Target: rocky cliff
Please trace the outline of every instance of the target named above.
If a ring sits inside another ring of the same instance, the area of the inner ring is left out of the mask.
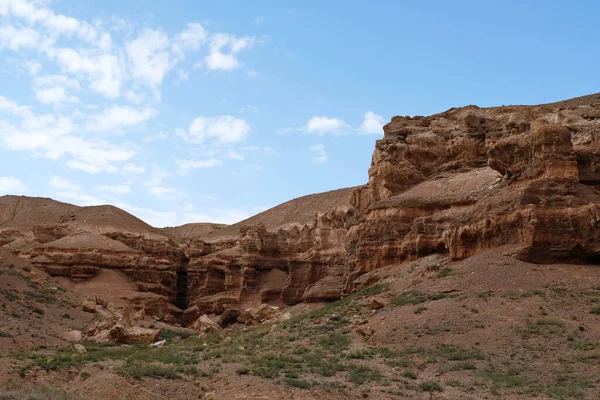
[[[358,217],[348,232],[347,252],[350,278],[388,264],[433,253],[447,253],[451,259],[462,259],[487,249],[507,244],[519,244],[521,248],[516,257],[533,263],[566,262],[593,262],[599,260],[600,160],[600,96],[595,95],[564,102],[538,106],[514,106],[483,109],[473,106],[454,109],[428,117],[395,117],[384,128],[385,137],[377,142],[369,173],[369,183],[352,194]]]
[[[363,186],[297,198],[235,225],[189,224],[181,227],[156,229],[115,207],[77,207],[49,200],[9,196],[0,199],[0,244],[52,274],[76,281],[94,281],[101,270],[114,270],[126,277],[136,291],[155,294],[132,301],[134,307],[145,308],[148,314],[171,321],[175,315],[188,325],[204,313],[222,313],[228,309],[255,307],[262,303],[283,306],[305,301],[330,301],[353,289],[353,282],[365,273],[387,265],[436,253],[447,255],[450,259],[463,259],[488,249],[508,244],[518,245],[512,256],[533,263],[596,263],[600,258],[600,96],[593,95],[553,104],[486,108],[468,106],[425,117],[394,117],[384,128],[384,137],[377,141],[369,170],[369,183]]]

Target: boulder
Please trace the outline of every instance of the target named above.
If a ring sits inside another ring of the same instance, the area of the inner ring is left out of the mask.
[[[82,341],[83,339],[83,335],[81,331],[75,330],[70,330],[62,334],[62,339],[72,343],[78,343]]]
[[[191,327],[193,329],[201,333],[209,333],[218,331],[222,329],[220,325],[212,320],[205,314],[204,314],[197,319]]]
[[[90,299],[83,301],[82,306],[82,310],[86,312],[92,313],[96,313],[96,307],[97,305],[95,301],[93,300],[88,300]]]
[[[370,299],[369,304],[369,308],[376,310],[383,308],[387,303],[388,302],[379,297],[374,297]]]
[[[278,319],[281,315],[279,307],[273,306],[268,305],[263,303],[257,309],[249,308],[241,313],[237,320],[242,323],[249,325],[257,325],[266,322]]]
[[[323,302],[339,300],[341,298],[343,290],[343,277],[335,276],[328,276],[321,279],[312,285],[308,286],[304,294],[304,301],[311,302]]]
[[[85,347],[83,345],[79,344],[75,344],[74,347],[75,352],[80,354],[84,354],[88,352],[87,351]]]
[[[109,338],[118,343],[129,344],[151,344],[156,342],[161,332],[159,329],[152,329],[135,326],[131,327],[127,327],[121,324],[117,324],[109,331]]]
[[[240,316],[241,312],[239,309],[233,309],[229,308],[231,309],[226,309],[223,314],[219,317],[218,324],[222,327],[224,328],[237,322],[238,317]]]

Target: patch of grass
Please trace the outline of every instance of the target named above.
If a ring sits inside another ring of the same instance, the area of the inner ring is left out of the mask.
[[[20,299],[20,297],[16,294],[11,292],[11,291],[4,289],[0,289],[0,294],[3,294],[6,298],[7,300],[12,301],[16,301]]]
[[[410,379],[415,380],[418,378],[416,372],[415,372],[412,370],[407,370],[401,375],[404,377]]]
[[[363,366],[351,365],[350,367],[349,365],[348,381],[355,384],[359,385],[363,384],[367,382],[376,381],[380,380],[382,377],[381,373],[377,370],[373,369]]]
[[[54,297],[51,293],[47,293],[40,291],[27,291],[23,292],[23,294],[28,297],[33,299],[37,302],[42,303],[54,303],[56,300],[55,295]]]
[[[417,308],[416,308],[414,312],[416,314],[421,314],[429,308],[422,306],[421,306]]]
[[[333,353],[336,353],[341,351],[347,349],[350,343],[350,338],[346,335],[341,333],[332,333],[326,336],[319,340],[319,343],[322,347],[327,349]]]
[[[595,307],[590,310],[590,313],[600,315],[600,307]]]
[[[397,296],[392,300],[392,304],[396,306],[415,305],[431,301],[439,300],[448,296],[445,293],[429,294],[413,290],[404,292]]]
[[[436,348],[433,354],[441,357],[451,361],[481,360],[485,359],[485,357],[479,350],[475,349],[468,349],[457,346],[451,345],[443,345]]]
[[[73,318],[69,315],[71,314],[65,313],[67,314],[63,314],[62,313],[61,318],[66,319],[71,319]]]
[[[355,293],[355,297],[357,298],[374,296],[391,290],[391,285],[388,283],[378,283],[368,287],[363,288]]]
[[[239,375],[248,375],[250,373],[250,369],[247,367],[240,367],[236,369],[236,373]]]
[[[476,364],[470,361],[462,361],[464,362],[460,362],[454,363],[444,368],[444,372],[456,371],[471,370],[475,370],[477,369]]]
[[[86,373],[85,371],[80,373],[80,377],[85,380],[86,379],[87,379],[91,376],[87,371]]]
[[[250,358],[252,375],[259,376],[266,378],[275,378],[279,376],[283,373],[296,373],[302,370],[303,364],[303,360],[300,358],[296,358],[284,355],[274,354],[262,354]]]
[[[524,379],[521,377],[519,372],[513,369],[506,372],[500,372],[492,370],[489,370],[483,373],[484,377],[491,381],[492,385],[491,390],[493,394],[499,394],[499,389],[504,388],[513,388],[521,386],[524,382]]]
[[[176,367],[172,365],[156,364],[139,364],[135,365],[127,365],[119,369],[117,372],[122,375],[130,376],[136,379],[140,379],[143,377],[159,377],[169,379],[179,379],[181,376]]]
[[[438,278],[441,278],[453,275],[457,272],[453,269],[448,267],[445,267],[439,271],[437,275]]]
[[[573,349],[587,351],[593,350],[599,347],[599,344],[596,342],[584,340],[580,340],[576,339],[574,340],[568,344],[569,347]]]
[[[39,315],[44,315],[45,313],[46,312],[42,309],[38,307],[35,307],[33,310],[33,312]]]
[[[32,388],[28,387],[14,388],[8,387],[10,388],[0,388],[0,399],[3,400],[70,400],[73,399],[66,394],[51,389],[43,388]]]
[[[160,334],[159,336],[159,340],[171,340],[177,337],[182,338],[180,339],[185,339],[189,337],[194,336],[194,334],[190,332],[166,329],[162,329]]]
[[[292,378],[284,378],[283,382],[288,385],[294,387],[304,389],[310,389],[314,384],[308,381],[300,379]]]
[[[414,365],[414,362],[408,359],[402,358],[401,359],[397,359],[391,360],[386,361],[386,364],[393,367],[398,367],[405,368],[410,367]]]
[[[526,322],[526,326],[523,332],[528,335],[541,335],[546,336],[564,333],[565,329],[565,325],[563,321],[552,319],[538,319],[534,321],[529,320]]]
[[[444,388],[437,382],[433,381],[424,381],[419,384],[419,387],[422,391],[427,392],[443,392]]]
[[[567,373],[562,373],[555,377],[555,382],[553,385],[549,385],[546,389],[546,393],[550,398],[561,399],[584,398],[584,389],[592,387],[592,383],[585,377]]]
[[[1,331],[0,332],[0,338],[11,338],[12,336],[11,334]]]
[[[430,272],[435,271],[439,271],[443,268],[443,264],[440,262],[433,262],[435,263],[430,263],[427,265],[426,266],[426,271]]]

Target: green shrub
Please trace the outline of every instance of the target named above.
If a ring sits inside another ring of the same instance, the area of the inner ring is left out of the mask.
[[[442,386],[437,382],[433,381],[425,381],[421,383],[420,382],[419,386],[422,391],[429,392],[441,392],[444,390]]]

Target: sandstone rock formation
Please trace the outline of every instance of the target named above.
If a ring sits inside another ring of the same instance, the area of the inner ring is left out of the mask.
[[[473,106],[456,109],[428,117],[395,117],[384,128],[385,136],[377,144],[369,174],[369,184],[355,191],[352,204],[360,211],[358,219],[349,230],[348,247],[349,275],[353,277],[388,264],[437,252],[449,254],[452,259],[461,259],[490,248],[506,244],[522,244],[518,257],[529,262],[584,262],[598,260],[599,250],[598,233],[600,166],[600,118],[594,117],[600,109],[600,98],[593,96],[583,101],[538,106],[502,107],[483,109]]]
[[[384,137],[376,142],[367,185],[298,198],[234,225],[190,224],[181,227],[157,229],[114,207],[77,207],[49,200],[10,196],[0,197],[0,244],[53,275],[81,282],[94,281],[105,270],[115,271],[134,286],[136,294],[126,298],[132,308],[157,319],[191,325],[204,314],[227,314],[221,325],[233,323],[232,311],[270,306],[286,307],[303,301],[318,302],[335,300],[354,288],[353,282],[362,274],[393,263],[439,253],[458,260],[506,243],[520,245],[514,256],[533,263],[566,262],[595,262],[600,260],[600,96],[593,95],[553,104],[486,108],[468,106],[425,117],[394,117],[384,128]],[[244,320],[244,313],[235,317]]]

